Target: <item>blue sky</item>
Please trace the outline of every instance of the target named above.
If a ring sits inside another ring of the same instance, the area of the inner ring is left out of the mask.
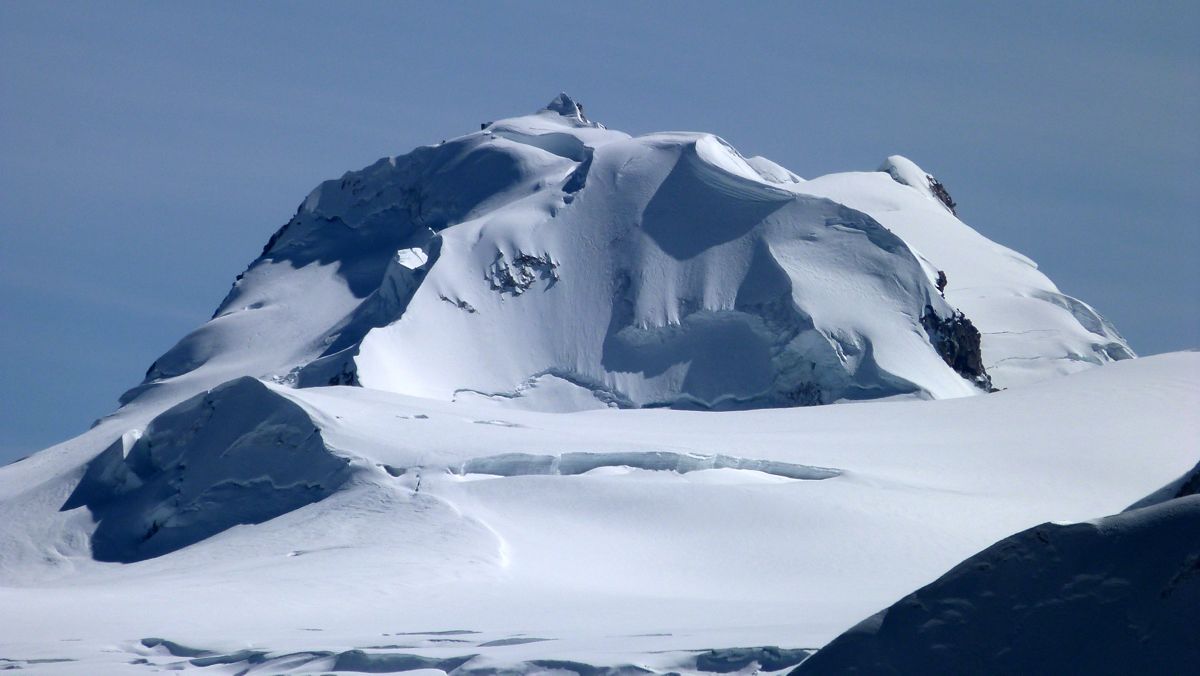
[[[715,131],[747,154],[764,154],[804,176],[876,167],[888,154],[905,154],[942,179],[959,203],[961,217],[981,232],[1034,258],[1061,289],[1098,307],[1143,354],[1200,347],[1200,279],[1195,260],[1200,244],[1200,3],[1006,2],[492,3],[0,3],[0,365],[0,463],[65,439],[114,408],[119,392],[137,383],[152,360],[210,315],[236,276],[317,182],[413,147],[477,129],[481,121],[532,111],[564,89],[585,103],[590,117],[632,133],[672,129]]]

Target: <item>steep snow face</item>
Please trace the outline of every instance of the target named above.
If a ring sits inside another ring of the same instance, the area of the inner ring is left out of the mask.
[[[589,120],[578,103],[563,93],[537,114],[486,123],[481,131],[380,162],[318,186],[237,282],[212,319],[161,357],[123,401],[157,409],[246,374],[302,387],[346,383],[445,400],[481,397],[509,406],[556,410],[619,406],[725,408],[800,405],[899,395],[946,399],[1036,380],[1133,354],[1110,326],[1086,304],[1061,294],[1028,260],[981,237],[954,217],[948,193],[917,165],[897,155],[875,173],[834,175],[806,181],[761,156],[747,159],[712,134],[662,133],[633,138]],[[944,298],[939,292],[939,271],[949,276]]]
[[[357,341],[370,329],[396,319],[421,273],[419,261],[425,258],[438,231],[536,191],[550,177],[560,178],[575,166],[570,160],[487,134],[474,134],[434,146],[421,147],[402,157],[384,158],[368,168],[319,185],[304,201],[295,216],[271,237],[261,256],[238,279],[210,322],[188,335],[150,367],[144,384],[124,394],[122,401],[154,405],[175,402],[243,374],[295,383],[298,368]]]
[[[1045,524],[1007,538],[961,563],[942,577],[846,632],[792,672],[797,675],[844,674],[953,674],[1072,673],[1112,674],[1189,673],[1200,660],[1200,644],[1194,635],[1200,623],[1200,544],[1200,495],[1174,499],[1088,523],[1065,525]]]
[[[953,200],[938,181],[906,157],[891,156],[877,172],[840,173],[813,179],[793,188],[807,193],[824,196],[871,215],[905,241],[918,256],[931,279],[936,281],[940,271],[946,275],[945,299],[967,315],[982,333],[983,362],[996,387],[1011,387],[1077,371],[1100,364],[1133,357],[1134,353],[1113,326],[1087,304],[1060,292],[1030,259],[982,236],[955,217]]]

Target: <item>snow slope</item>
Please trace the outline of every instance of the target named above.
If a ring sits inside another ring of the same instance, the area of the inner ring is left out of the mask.
[[[97,561],[89,547],[95,517],[72,496],[109,490],[121,501],[123,481],[81,481],[82,475],[114,476],[104,455],[82,471],[78,439],[0,470],[0,605],[23,610],[0,619],[5,657],[80,660],[58,663],[62,671],[142,672],[128,660],[189,666],[188,658],[141,642],[158,637],[220,657],[251,649],[272,656],[307,654],[263,662],[266,672],[328,670],[346,651],[447,659],[478,654],[463,669],[551,660],[690,671],[705,650],[751,647],[817,648],[859,619],[1001,537],[1047,520],[1074,521],[1118,510],[1192,469],[1197,455],[1200,354],[1182,353],[1131,361],[1024,388],[964,399],[715,413],[665,410],[606,410],[559,414],[503,408],[489,402],[442,402],[353,387],[288,388],[242,380],[182,404],[129,438],[125,463],[138,468],[142,440],[160,438],[164,420],[197,436],[187,467],[217,467],[222,458],[265,443],[285,452],[342,459],[349,476],[336,483],[309,461],[285,468],[296,481],[244,482],[255,501],[302,481],[332,490],[267,521],[252,512],[238,525],[161,556],[122,556],[128,563]],[[196,483],[178,486],[186,505],[207,494],[211,519],[242,513],[236,490],[204,490],[222,484],[205,468]],[[319,430],[319,443],[301,443],[285,432],[277,444],[259,419]],[[118,414],[87,435],[97,445],[131,422]],[[121,507],[147,527],[158,507],[137,498]],[[138,478],[157,486],[180,467],[164,451],[157,471]],[[156,542],[172,523],[145,538],[152,554],[182,541]],[[235,419],[219,420],[225,400],[247,402]],[[227,524],[199,521],[184,524],[207,533]]]
[[[934,279],[940,270],[947,274],[946,300],[969,316],[983,334],[984,362],[995,386],[1006,387],[1028,383],[1133,356],[1132,351],[1114,327],[1086,303],[1061,293],[1028,257],[988,240],[964,224],[930,189],[936,180],[903,156],[891,156],[878,171],[832,174],[809,181],[796,188],[812,194],[824,196],[867,213],[910,245]]]

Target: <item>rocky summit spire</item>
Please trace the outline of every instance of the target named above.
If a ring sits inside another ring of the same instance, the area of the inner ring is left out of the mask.
[[[546,105],[544,109],[545,110],[557,113],[563,116],[571,117],[585,123],[589,121],[584,114],[582,105],[564,92],[560,92],[557,96]]]

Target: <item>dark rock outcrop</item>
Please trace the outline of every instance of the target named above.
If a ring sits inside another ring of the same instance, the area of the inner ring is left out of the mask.
[[[942,183],[932,176],[927,175],[929,186],[932,192],[947,208],[952,214],[957,215],[956,208],[957,204],[952,198],[948,191]]]
[[[937,315],[931,306],[927,306],[921,319],[932,344],[938,353],[952,369],[981,388],[987,391],[995,391],[982,361],[981,342],[981,334],[973,324],[961,311],[957,311],[950,318],[943,318]]]
[[[511,262],[507,261],[503,253],[498,253],[489,271],[488,280],[492,290],[519,295],[527,291],[539,280],[546,280],[551,286],[559,279],[558,264],[548,254],[534,255],[519,252]]]

